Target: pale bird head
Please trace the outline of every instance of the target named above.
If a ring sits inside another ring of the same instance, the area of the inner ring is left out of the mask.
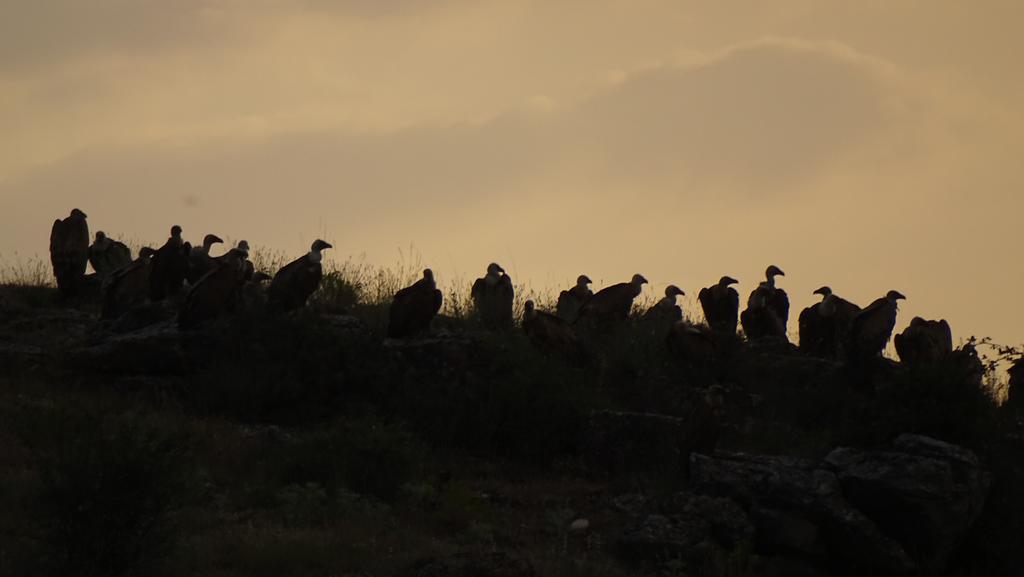
[[[648,283],[647,279],[642,276],[643,275],[638,274],[634,274],[631,280],[631,284],[637,285],[639,286]]]
[[[71,211],[70,216],[73,217],[87,218],[87,216],[84,212],[77,208],[76,208]]]
[[[487,275],[495,275],[505,273],[505,270],[501,266],[496,263],[490,263],[487,268]]]
[[[586,287],[587,285],[592,284],[592,280],[588,276],[584,275],[580,275],[577,279],[577,285],[582,287]]]
[[[668,285],[665,290],[665,296],[671,298],[677,296],[685,296],[685,292],[675,285]]]
[[[182,234],[182,227],[178,225],[174,225],[171,229],[171,236],[175,238],[180,238]]]
[[[214,244],[221,243],[224,241],[217,236],[213,234],[208,234],[204,237],[203,244],[204,246],[209,247]]]
[[[432,270],[429,268],[427,268],[423,270],[423,276],[422,278],[427,280],[431,282],[434,282],[434,276]]]
[[[734,284],[738,284],[739,281],[729,276],[722,276],[719,282],[719,285],[725,287]]]
[[[106,240],[106,234],[102,231],[97,231],[95,235],[95,241],[97,242],[101,242],[105,240]]]
[[[535,304],[533,300],[527,300],[524,304],[524,314],[528,315],[533,313],[535,310]]]
[[[323,250],[333,248],[332,245],[320,239],[318,239],[312,243],[311,249],[312,251],[319,252]]]
[[[774,265],[770,265],[766,270],[766,278],[771,279],[776,276],[785,276],[785,273],[781,269]]]
[[[242,240],[237,244],[237,248],[247,253],[250,251],[250,247],[248,242],[246,240]]]
[[[827,286],[823,286],[812,293],[821,295],[826,298],[832,294],[832,290]]]
[[[907,298],[897,291],[891,290],[886,294],[886,298],[891,301],[895,302],[899,300],[904,300]]]

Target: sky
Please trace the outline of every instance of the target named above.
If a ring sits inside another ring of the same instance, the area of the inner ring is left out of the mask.
[[[899,326],[916,316],[949,319],[956,339],[986,335],[1008,344],[1024,342],[1020,219],[1024,206],[1020,153],[1024,138],[1024,36],[1018,33],[1024,5],[1013,1],[819,0],[734,1],[638,0],[175,0],[0,0],[0,259],[45,258],[51,223],[76,207],[88,213],[91,229],[157,246],[175,223],[195,242],[208,232],[299,256],[317,236],[334,244],[333,258],[389,265],[412,249],[443,283],[476,278],[495,260],[519,282],[539,290],[563,288],[584,272],[602,286],[645,274],[651,296],[673,282],[692,296],[725,274],[736,277],[745,296],[773,263],[788,273],[779,281],[798,310],[819,298],[810,293],[822,285],[863,306],[892,288],[904,293]]]

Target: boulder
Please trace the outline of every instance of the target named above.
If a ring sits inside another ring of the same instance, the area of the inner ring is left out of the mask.
[[[897,542],[883,534],[873,522],[844,499],[839,481],[834,473],[817,468],[814,462],[795,458],[733,454],[714,457],[693,454],[690,463],[691,486],[697,492],[734,499],[748,510],[756,528],[755,546],[767,554],[801,554],[829,559],[859,568],[866,573],[880,575],[905,575],[914,572],[916,565]]]
[[[866,451],[849,448],[836,448],[825,459],[826,466],[836,474],[847,500],[871,518],[887,534],[898,540],[912,555],[927,574],[940,572],[957,546],[961,543],[983,508],[990,482],[989,476],[982,468],[976,456],[967,449],[918,435],[901,435],[885,451]]]

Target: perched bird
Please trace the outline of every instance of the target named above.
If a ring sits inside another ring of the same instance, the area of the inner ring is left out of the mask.
[[[717,332],[735,334],[739,315],[739,296],[736,290],[728,285],[739,283],[736,279],[724,275],[716,285],[704,288],[699,292],[698,299],[701,304],[705,317],[710,328]]]
[[[322,265],[322,251],[333,247],[329,243],[318,239],[312,244],[310,252],[295,260],[282,268],[275,274],[267,291],[268,306],[272,311],[281,312],[289,312],[304,306],[309,298],[318,288],[323,276]]]
[[[390,307],[387,334],[388,338],[402,338],[412,336],[429,329],[430,324],[441,308],[443,297],[441,291],[437,289],[432,270],[428,268],[424,270],[422,278],[413,284],[398,291],[394,296]]]
[[[223,240],[213,234],[207,234],[204,238],[202,245],[192,247],[188,260],[188,270],[187,279],[190,284],[194,285],[205,275],[218,266],[218,259],[210,256],[210,250],[214,244],[223,243]],[[221,261],[228,257],[225,253]]]
[[[585,275],[580,275],[577,279],[576,285],[569,289],[561,291],[558,298],[556,310],[557,316],[571,323],[577,319],[580,308],[594,295],[593,291],[588,287],[593,282]]]
[[[861,311],[860,307],[834,294],[829,286],[823,286],[812,293],[822,295],[822,300],[803,310],[798,318],[799,328],[799,348],[808,354],[824,358],[842,358],[849,347],[849,336],[853,318]]]
[[[775,265],[771,265],[766,270],[766,280],[761,282],[748,298],[747,308],[741,315],[741,324],[748,339],[755,339],[767,336],[780,337],[785,338],[787,333],[786,328],[789,310],[788,294],[775,286],[775,276],[784,276],[784,272]]]
[[[491,263],[487,268],[486,275],[476,280],[471,288],[471,295],[476,309],[484,326],[489,329],[508,329],[512,327],[513,321],[513,311],[514,291],[511,279],[497,263]]]
[[[266,283],[272,279],[270,275],[263,272],[259,271],[253,273],[250,278],[245,279],[245,272],[243,275],[243,285],[241,289],[241,307],[246,310],[259,309],[266,305]],[[245,261],[250,265],[249,261]]]
[[[128,264],[110,273],[104,286],[101,319],[113,319],[119,317],[135,306],[143,303],[149,294],[150,288],[150,278],[153,267],[153,259],[157,251],[149,247],[142,247],[137,258]]]
[[[171,229],[171,236],[153,257],[152,270],[150,277],[150,297],[154,302],[162,300],[168,296],[174,296],[180,293],[189,270],[189,255],[192,245],[182,240],[182,228],[175,224]]]
[[[580,310],[578,321],[597,324],[602,324],[628,321],[634,300],[642,292],[642,285],[648,282],[641,274],[634,274],[630,282],[612,285],[597,292]]]
[[[651,306],[643,315],[643,320],[658,321],[677,322],[683,320],[683,315],[681,307],[676,304],[676,296],[685,296],[685,293],[675,285],[668,285],[665,290],[664,297]]]
[[[226,259],[216,264],[215,268],[205,275],[194,285],[190,288],[178,316],[178,327],[184,330],[195,328],[203,323],[214,319],[227,309],[237,295],[243,283],[245,254],[237,249],[230,249]]]
[[[534,301],[530,300],[525,302],[522,323],[522,328],[533,345],[542,350],[555,353],[573,362],[586,363],[589,359],[588,352],[569,323],[560,317],[536,309]]]
[[[255,266],[248,258],[250,250],[249,244],[246,240],[242,240],[237,243],[235,248],[241,251],[246,255],[246,259],[244,263],[245,273],[245,281],[250,281],[255,273]],[[215,261],[222,261],[227,258],[227,254],[217,257],[213,257]]]
[[[910,366],[932,363],[950,355],[953,349],[951,328],[946,320],[926,320],[920,317],[914,317],[908,327],[901,333],[894,336],[894,345],[901,362]]]
[[[50,244],[50,252],[51,262],[58,288],[62,296],[67,297],[77,296],[81,291],[89,257],[89,234],[86,214],[77,208],[72,210],[68,218],[55,220],[51,231]]]
[[[102,231],[97,231],[92,245],[89,248],[88,254],[89,261],[96,273],[102,277],[106,277],[118,269],[127,265],[132,262],[131,250],[124,244],[110,238]]]
[[[852,323],[850,336],[851,342],[851,360],[861,361],[870,359],[881,355],[891,336],[895,323],[898,310],[898,301],[907,298],[895,290],[890,290],[884,297],[877,299],[855,316]]]

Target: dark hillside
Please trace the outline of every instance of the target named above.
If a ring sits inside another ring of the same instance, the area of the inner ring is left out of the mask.
[[[431,333],[404,340],[384,339],[387,302],[363,302],[359,288],[331,276],[308,308],[285,316],[255,310],[229,315],[196,331],[178,331],[173,302],[144,306],[115,321],[99,321],[99,304],[93,300],[61,301],[51,287],[0,286],[0,532],[0,575],[434,576],[819,575],[1023,575],[1020,538],[1024,531],[1024,442],[1018,413],[996,404],[981,362],[969,347],[913,368],[885,359],[854,366],[809,356],[783,340],[723,338],[713,343],[714,355],[699,354],[690,340],[665,342],[670,325],[633,319],[625,326],[585,334],[586,358],[571,359],[533,344],[520,328],[485,333],[469,314],[436,318]]]

